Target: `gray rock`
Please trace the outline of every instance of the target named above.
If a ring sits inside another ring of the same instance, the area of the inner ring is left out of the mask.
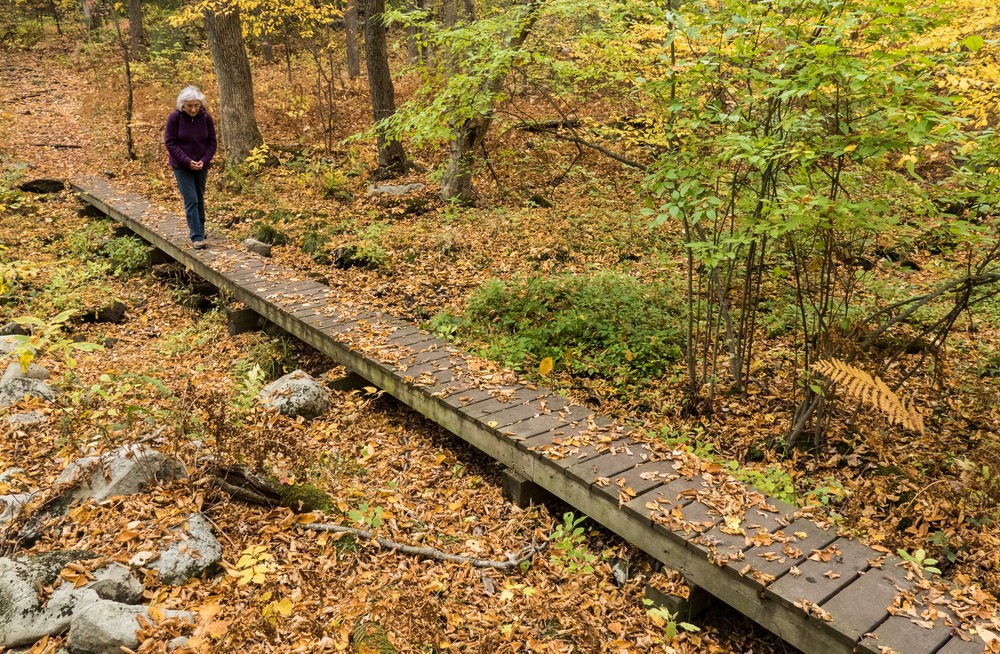
[[[411,192],[421,190],[426,186],[422,183],[413,183],[404,185],[388,185],[370,186],[365,196],[370,197],[377,195],[386,195],[396,197],[405,195]]]
[[[70,463],[57,478],[56,485],[71,483],[75,484],[67,495],[67,499],[91,499],[99,503],[116,496],[128,495],[141,492],[152,483],[172,480],[186,476],[187,472],[183,464],[176,460],[166,458],[156,450],[133,444],[123,446],[101,457],[85,457]]]
[[[307,418],[313,418],[326,412],[331,407],[331,399],[328,390],[302,370],[296,370],[265,386],[260,393],[261,402],[267,407],[277,409],[281,414],[294,417],[299,416]]]
[[[8,334],[4,335],[0,335],[0,356],[8,356],[12,354],[19,345],[19,344],[25,340],[24,335],[12,334]]]
[[[19,493],[0,496],[0,525],[4,525],[10,522],[19,515],[24,508],[34,497],[36,493]]]
[[[21,365],[17,362],[10,363],[0,381],[0,385],[4,384],[10,380],[20,378],[33,379],[43,381],[48,380],[51,376],[50,372],[45,368],[34,363],[30,363],[26,371],[22,369]]]
[[[21,325],[16,322],[9,322],[0,327],[0,336],[13,335],[28,335],[28,331]]]
[[[40,380],[24,378],[15,378],[0,384],[0,410],[23,400],[25,396],[37,397],[52,402],[56,400],[57,394],[51,386]]]
[[[151,563],[146,567],[159,571],[161,581],[168,584],[178,585],[215,567],[222,558],[222,546],[214,536],[210,523],[200,514],[191,514],[186,520],[187,532],[181,539],[173,542]]]
[[[139,647],[137,633],[142,627],[138,619],[140,615],[144,620],[152,622],[148,607],[127,605],[107,600],[98,600],[75,615],[71,624],[67,643],[71,651],[77,654],[120,654],[123,646],[133,650]],[[169,618],[175,618],[193,624],[195,618],[190,612],[165,610],[163,613]]]
[[[180,636],[173,639],[167,643],[167,651],[172,652],[176,650],[186,646],[190,638],[184,636]]]
[[[25,469],[18,467],[12,467],[0,473],[0,482],[7,482],[11,479],[18,474],[25,474]]]
[[[89,582],[84,586],[95,591],[100,598],[124,604],[140,604],[143,599],[144,586],[131,572],[127,567],[117,563],[112,563],[94,571],[95,581]]]
[[[67,563],[92,557],[92,553],[81,551],[63,551],[30,558],[9,559],[0,557],[0,645],[11,648],[30,645],[47,635],[52,636],[59,635],[67,630],[74,616],[82,609],[100,599],[95,591],[87,588],[75,589],[65,583],[57,587],[44,607],[38,598],[38,587],[55,583],[60,572]]]
[[[262,242],[252,238],[248,238],[241,242],[243,246],[249,251],[264,257],[271,257],[271,245]]]
[[[47,417],[42,413],[34,411],[9,415],[6,419],[9,424],[15,426],[29,426],[41,424],[47,421]]]

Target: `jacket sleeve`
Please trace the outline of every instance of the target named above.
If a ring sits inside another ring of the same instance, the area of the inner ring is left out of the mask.
[[[210,163],[216,152],[217,148],[217,137],[213,119],[210,115],[206,113],[206,118],[208,133],[205,153],[203,159],[203,161],[206,166]]]
[[[178,144],[178,137],[179,115],[176,111],[171,113],[168,117],[164,134],[164,143],[166,148],[172,159],[185,166],[190,166],[191,158],[187,156]]]

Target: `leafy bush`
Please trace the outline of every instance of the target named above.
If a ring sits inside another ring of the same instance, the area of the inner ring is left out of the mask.
[[[471,298],[467,314],[462,319],[439,314],[432,323],[432,328],[446,336],[465,336],[486,342],[486,355],[514,368],[525,369],[547,357],[576,375],[600,377],[619,382],[661,377],[681,353],[680,312],[671,289],[663,284],[646,285],[631,277],[610,273],[587,275],[565,275],[549,278],[533,278],[518,282],[489,282]]]
[[[254,225],[253,236],[256,240],[272,245],[280,246],[288,243],[288,236],[283,233],[270,223],[261,221]]]
[[[354,200],[354,196],[347,181],[346,175],[341,170],[334,170],[327,173],[322,177],[321,184],[321,190],[324,197],[338,200],[344,202],[350,202]]]
[[[108,259],[116,275],[126,276],[145,269],[148,258],[145,244],[138,238],[127,236],[111,240],[103,246],[102,251]]]

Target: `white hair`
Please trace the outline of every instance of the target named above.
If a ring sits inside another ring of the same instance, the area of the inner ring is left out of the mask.
[[[188,86],[181,91],[176,100],[176,109],[181,112],[183,103],[191,101],[198,101],[203,107],[205,103],[205,95],[195,86]]]

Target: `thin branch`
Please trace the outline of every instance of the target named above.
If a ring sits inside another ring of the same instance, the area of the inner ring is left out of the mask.
[[[597,144],[585,140],[577,136],[567,136],[560,134],[557,130],[547,129],[539,129],[539,133],[545,133],[558,139],[574,143],[596,150],[609,157],[625,165],[639,170],[644,172],[648,172],[648,167],[637,162],[626,158]]]
[[[411,546],[375,536],[372,532],[340,525],[320,523],[311,523],[300,526],[310,530],[326,532],[351,534],[359,538],[373,541],[383,548],[390,549],[409,555],[424,557],[455,563],[468,564],[474,567],[494,569],[504,571],[516,568],[532,558],[536,552],[540,552],[545,549],[546,543],[538,544],[534,541],[514,555],[508,554],[508,560],[500,561],[450,554],[434,548]]]

